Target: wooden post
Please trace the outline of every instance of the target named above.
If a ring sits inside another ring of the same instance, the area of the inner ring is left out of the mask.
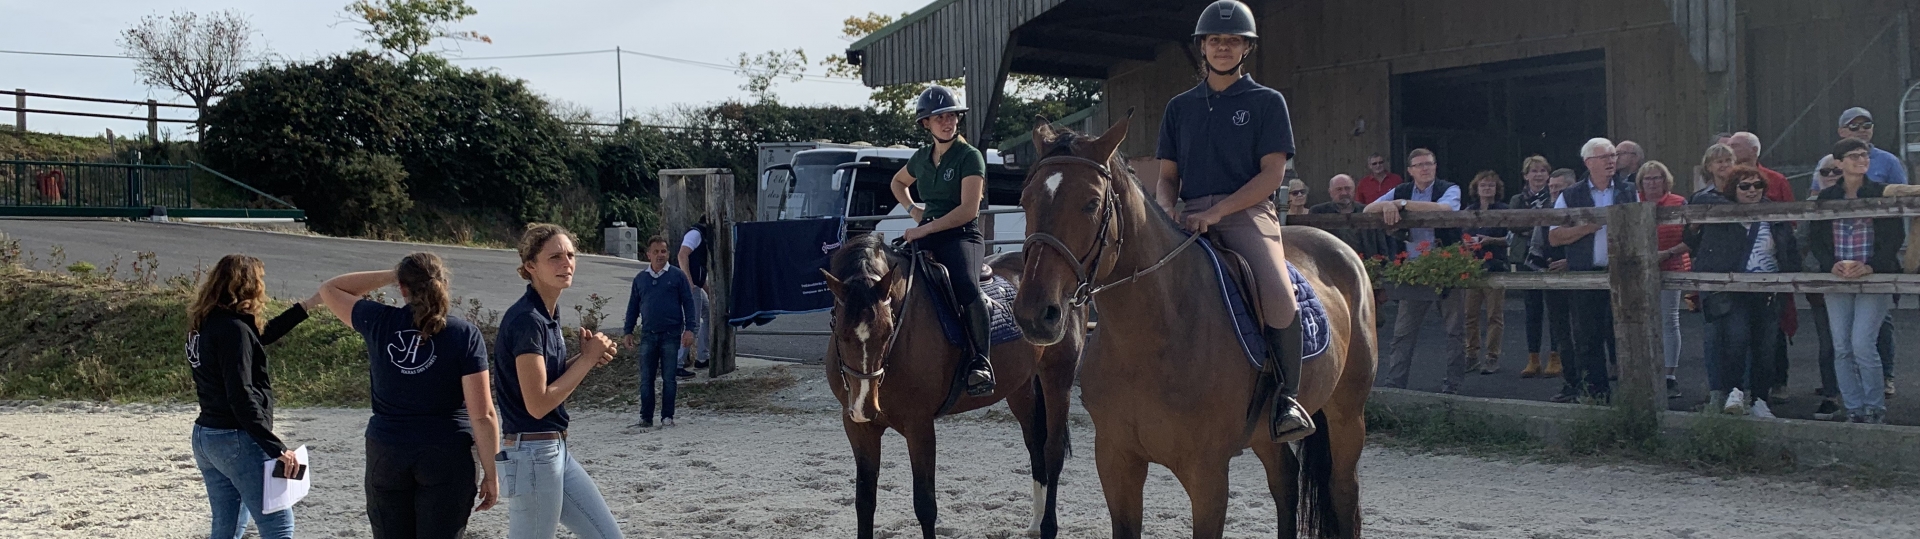
[[[729,171],[706,175],[706,215],[710,218],[713,234],[706,240],[712,242],[708,288],[709,294],[711,353],[708,377],[717,377],[736,370],[735,343],[735,328],[727,323],[731,302],[731,277],[733,273],[734,177]]]
[[[27,100],[26,91],[22,88],[16,88],[16,130],[23,135],[27,132],[26,110],[27,106]]]
[[[1645,408],[1645,412],[1656,415],[1647,419],[1657,421],[1657,413],[1667,409],[1661,372],[1663,362],[1661,333],[1656,325],[1661,287],[1654,202],[1615,205],[1608,208],[1609,274],[1616,346],[1620,375],[1612,397],[1614,406],[1627,406],[1631,409]]]
[[[148,109],[148,128],[151,142],[158,143],[160,140],[158,133],[158,123],[157,104],[156,100],[151,99],[147,100]]]

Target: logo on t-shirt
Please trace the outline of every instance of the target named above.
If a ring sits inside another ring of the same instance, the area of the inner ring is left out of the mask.
[[[404,374],[412,375],[423,371],[430,367],[436,359],[434,345],[431,339],[423,338],[418,330],[404,330],[395,333],[397,342],[389,344],[386,348],[390,361]]]
[[[942,181],[953,181],[953,177],[955,173],[955,169],[948,168],[942,171]]]
[[[185,346],[185,351],[190,367],[197,368],[201,366],[201,359],[199,347],[200,335],[199,331],[190,331]]]
[[[1237,126],[1246,126],[1250,120],[1250,112],[1247,110],[1239,110],[1234,113],[1232,120],[1233,124]]]

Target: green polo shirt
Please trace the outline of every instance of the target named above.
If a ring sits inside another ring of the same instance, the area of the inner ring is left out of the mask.
[[[986,168],[983,155],[979,150],[963,141],[955,141],[936,166],[932,158],[933,147],[922,147],[911,157],[907,165],[908,173],[915,178],[915,184],[926,207],[924,218],[930,220],[942,217],[960,205],[962,193],[962,179],[971,176],[986,177]]]

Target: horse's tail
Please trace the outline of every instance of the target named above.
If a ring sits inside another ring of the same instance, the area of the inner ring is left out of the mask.
[[[1306,525],[1309,537],[1344,537],[1335,509],[1332,492],[1333,474],[1333,462],[1331,453],[1329,427],[1324,412],[1314,412],[1313,419],[1320,428],[1303,440],[1300,446],[1299,459],[1301,465],[1297,514]]]

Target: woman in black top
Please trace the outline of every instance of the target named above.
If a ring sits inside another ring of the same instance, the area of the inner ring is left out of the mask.
[[[393,270],[352,273],[332,278],[322,286],[321,295],[332,313],[362,335],[367,347],[373,414],[366,431],[365,484],[368,517],[375,538],[456,538],[462,536],[477,494],[479,511],[495,506],[499,492],[494,458],[499,440],[484,341],[480,331],[469,322],[449,316],[449,274],[440,257],[431,253],[414,253],[401,260]],[[362,297],[382,287],[396,284],[408,304],[395,308]],[[477,459],[482,471],[476,488],[474,466]]]
[[[295,455],[272,430],[274,397],[263,347],[278,340],[307,318],[307,309],[320,303],[317,295],[290,308],[264,325],[259,318],[269,304],[262,261],[250,256],[235,254],[223,257],[201,283],[189,308],[189,328],[185,348],[200,408],[191,437],[196,465],[202,474],[212,512],[210,538],[240,538],[249,518],[256,522],[261,539],[292,538],[294,520],[291,508],[263,514],[264,462],[277,459],[285,466],[297,466]]]
[[[1466,353],[1469,363],[1480,357],[1479,352],[1484,349],[1485,355],[1479,366],[1481,374],[1492,374],[1500,370],[1501,347],[1504,325],[1505,290],[1499,287],[1466,289],[1465,308]],[[1485,259],[1484,268],[1489,272],[1508,272],[1508,256],[1509,230],[1500,226],[1465,229],[1465,243]],[[1504,193],[1504,186],[1498,174],[1490,170],[1479,172],[1470,184],[1475,202],[1467,208],[1479,211],[1508,209],[1507,205],[1500,201]],[[1484,339],[1480,329],[1480,322],[1484,312],[1486,324]]]
[[[964,139],[956,129],[967,107],[959,104],[950,89],[935,85],[922,92],[917,100],[916,121],[931,134],[935,145],[918,150],[892,180],[891,189],[898,203],[907,208],[918,225],[905,231],[902,238],[915,243],[948,270],[950,284],[964,319],[962,326],[970,344],[966,392],[977,397],[992,393],[994,380],[989,358],[991,349],[988,307],[977,280],[984,256],[984,239],[977,222],[985,190],[985,163],[983,154]],[[916,185],[926,205],[924,210],[916,206],[909,188]]]
[[[1777,377],[1772,356],[1778,334],[1778,313],[1783,302],[1791,301],[1791,294],[1748,292],[1707,292],[1701,300],[1708,343],[1706,365],[1718,373],[1710,378],[1710,408],[1742,415],[1751,408],[1760,413]],[[1800,251],[1790,222],[1712,223],[1690,229],[1684,235],[1693,254],[1692,271],[1743,273],[1796,273],[1802,271]],[[1767,183],[1758,168],[1741,165],[1728,168],[1724,174],[1715,174],[1716,179],[1722,179],[1725,187],[1701,192],[1695,198],[1705,204],[1754,204],[1766,202]],[[1771,411],[1757,414],[1768,417]]]

